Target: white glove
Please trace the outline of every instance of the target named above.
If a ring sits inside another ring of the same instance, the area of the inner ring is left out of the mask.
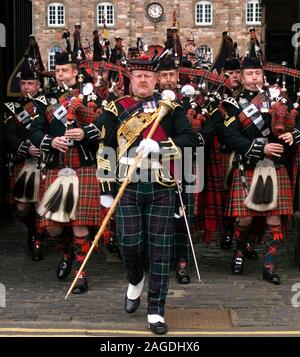
[[[113,196],[108,194],[106,195],[102,195],[100,196],[100,200],[101,206],[106,207],[104,208],[109,208],[111,207],[114,200]]]
[[[142,151],[142,157],[143,159],[147,157],[151,152],[154,153],[158,153],[161,151],[157,142],[151,139],[143,139],[140,143],[137,149],[136,148],[136,153],[138,153]]]

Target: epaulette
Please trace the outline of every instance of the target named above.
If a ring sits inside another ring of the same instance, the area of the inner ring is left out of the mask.
[[[15,114],[15,106],[14,102],[8,102],[3,104],[5,104],[5,105],[10,111],[11,112],[14,114]]]
[[[41,96],[40,96],[34,99],[34,100],[39,102],[47,106],[48,105],[46,97],[43,95]]]
[[[227,103],[231,104],[237,108],[238,109],[240,108],[236,100],[232,97],[229,97],[225,99],[224,98],[223,103]]]
[[[105,111],[109,111],[113,113],[117,118],[118,114],[118,110],[117,107],[115,103],[115,101],[112,101],[108,103],[105,107]]]

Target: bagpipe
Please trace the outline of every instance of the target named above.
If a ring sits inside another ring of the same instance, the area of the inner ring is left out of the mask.
[[[103,61],[83,60],[80,63],[79,67],[82,68],[92,68],[95,70],[107,70],[117,72],[119,72],[128,77],[129,77],[129,72],[127,68],[123,66],[114,64],[110,62]]]
[[[182,67],[179,69],[179,73],[182,74],[186,75],[195,79],[198,79],[199,81],[200,86],[199,87],[203,85],[203,81],[206,80],[214,85],[219,85],[220,83],[227,88],[230,89],[230,81],[226,77],[210,71],[200,68],[194,68],[196,69],[190,68]]]
[[[271,116],[271,129],[273,133],[277,138],[282,134],[287,133],[285,132],[290,132],[295,128],[296,124],[296,118],[298,114],[298,110],[295,108],[289,109],[287,105],[284,101],[280,100],[279,100],[272,105],[269,112]]]
[[[180,99],[183,107],[186,111],[187,118],[192,126],[195,130],[200,130],[207,119],[206,116],[201,113],[197,108],[203,108],[205,101],[204,97],[200,93],[200,92],[196,94],[196,90],[191,84],[187,84],[182,87],[180,93]]]
[[[270,109],[264,109],[266,108],[261,109],[262,112],[267,111],[271,116],[271,129],[275,137],[279,137],[283,133],[290,132],[295,128],[296,124],[296,120],[298,113],[300,94],[298,91],[297,96],[297,101],[293,105],[287,96],[286,81],[286,74],[292,75],[294,72],[294,70],[285,67],[285,65],[278,65],[269,63],[267,67],[269,71],[282,74],[282,88],[277,84],[271,87],[267,81],[265,76],[264,79],[264,90],[258,86],[259,94],[262,98],[264,102],[270,103]]]
[[[63,83],[65,90],[58,99],[58,103],[48,106],[46,112],[46,116],[48,120],[54,118],[54,117],[60,120],[67,126],[71,125],[71,123],[75,120],[79,127],[83,127],[87,124],[94,122],[98,114],[97,110],[97,106],[95,102],[97,98],[95,95],[91,95],[92,100],[87,103],[87,106],[83,105],[84,93],[83,95],[84,89],[81,81],[83,80],[80,74],[79,78],[80,87],[81,88],[69,88]]]
[[[117,98],[119,95],[118,91],[121,90],[124,84],[124,77],[125,75],[128,79],[129,77],[129,71],[127,67],[125,66],[115,64],[110,62],[102,61],[85,60],[80,62],[80,68],[85,68],[83,69],[91,68],[99,72],[99,80],[101,80],[102,71],[107,70],[111,72],[116,72],[116,74],[113,79],[111,85],[109,89],[109,93],[113,93]]]
[[[296,69],[289,68],[284,65],[277,64],[270,62],[264,62],[263,65],[263,70],[269,72],[271,72],[284,75],[291,76],[296,78],[300,78],[300,71]]]
[[[200,129],[204,123],[209,117],[208,113],[209,109],[213,103],[219,104],[221,99],[220,92],[223,87],[230,88],[230,83],[228,79],[228,74],[222,75],[218,75],[217,73],[213,73],[203,69],[192,69],[184,67],[180,69],[180,73],[186,74],[194,77],[195,87],[189,84],[182,87],[181,92],[184,101],[188,100],[191,108],[187,110],[187,115],[190,122],[195,129]],[[204,91],[205,86],[206,88],[205,80],[212,84],[209,91]],[[197,107],[201,109],[201,113],[197,112]]]

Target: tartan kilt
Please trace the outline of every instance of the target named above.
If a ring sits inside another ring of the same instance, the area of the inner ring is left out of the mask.
[[[217,136],[215,135],[212,142],[205,150],[205,165],[204,169],[205,181],[204,188],[202,192],[195,194],[195,206],[194,210],[196,226],[197,226],[199,230],[205,230],[205,235],[203,241],[208,244],[213,239],[214,235],[219,233],[222,230],[224,222],[224,210],[225,206],[224,201],[225,197],[224,184],[224,180],[223,155],[220,151]]]
[[[248,209],[244,204],[244,202],[246,195],[243,189],[242,182],[240,177],[240,173],[238,169],[234,167],[233,179],[230,193],[225,215],[233,217],[273,216],[278,216],[285,215],[289,216],[293,214],[292,193],[290,181],[285,165],[281,165],[277,171],[276,169],[277,174],[278,186],[278,197],[277,208],[267,211],[256,211]],[[254,169],[245,170],[247,187],[249,192],[254,172]]]
[[[75,169],[78,177],[79,183],[79,195],[77,207],[75,215],[76,219],[62,225],[81,226],[100,226],[102,220],[101,217],[102,215],[100,201],[100,184],[96,178],[96,170],[94,166],[88,167],[83,167]],[[55,180],[58,176],[59,169],[48,169],[46,178],[45,182],[44,193],[48,188]],[[61,225],[61,223],[41,217],[41,225],[44,227],[56,225]]]

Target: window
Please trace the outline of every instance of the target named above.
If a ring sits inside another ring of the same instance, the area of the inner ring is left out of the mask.
[[[48,70],[51,71],[55,70],[55,53],[58,52],[63,52],[63,49],[59,46],[55,46],[51,48],[48,54]]]
[[[212,4],[208,1],[197,1],[195,5],[195,24],[198,25],[212,25]]]
[[[106,2],[102,2],[97,5],[97,26],[102,27],[103,27],[105,20],[105,24],[107,27],[112,26],[110,27],[114,26],[115,23],[114,18],[114,6],[112,3]]]
[[[65,26],[65,8],[63,4],[61,3],[50,3],[48,7],[48,26],[50,27],[63,26],[61,27]]]
[[[211,64],[213,59],[212,56],[212,49],[207,45],[202,45],[197,48],[196,49],[196,56],[197,60],[201,59],[200,64],[204,64],[209,65]]]
[[[246,23],[249,24],[261,24],[261,15],[262,11],[261,6],[259,2],[259,0],[249,0],[251,1],[247,1],[246,16]]]

